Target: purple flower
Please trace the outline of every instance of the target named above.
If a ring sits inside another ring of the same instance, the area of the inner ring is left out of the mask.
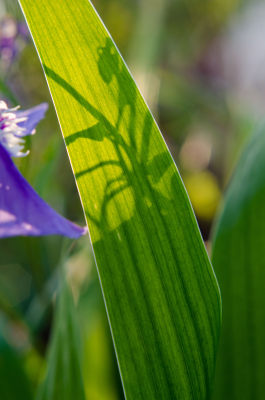
[[[37,106],[26,111],[18,111],[18,108],[8,109],[5,102],[0,101],[0,238],[4,238],[14,236],[37,236],[57,234],[76,239],[87,232],[86,228],[82,228],[62,217],[46,203],[39,196],[23,177],[14,164],[10,156],[19,157],[27,155],[29,152],[23,152],[24,136],[33,134],[37,124],[44,116],[48,106],[44,103]]]
[[[5,16],[0,22],[0,59],[4,67],[8,68],[10,65],[16,58],[23,48],[27,42],[29,38],[29,33],[26,25],[22,22],[18,22],[13,18],[9,16]]]

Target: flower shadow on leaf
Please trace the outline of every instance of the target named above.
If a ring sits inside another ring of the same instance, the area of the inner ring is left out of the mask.
[[[113,69],[112,73],[108,73],[107,78],[101,72],[103,81],[109,83],[115,76],[118,83],[118,99],[119,109],[118,116],[115,126],[110,121],[67,82],[55,72],[45,65],[44,68],[46,74],[61,86],[81,104],[98,122],[91,127],[69,135],[65,139],[67,146],[71,145],[77,140],[83,138],[99,142],[105,139],[109,140],[115,149],[116,155],[116,159],[112,159],[104,160],[86,169],[76,173],[77,179],[97,170],[110,167],[120,167],[120,172],[117,178],[109,179],[106,184],[105,189],[105,194],[99,203],[99,218],[92,214],[91,210],[86,210],[86,214],[90,221],[102,230],[111,230],[111,226],[108,226],[107,208],[110,201],[124,190],[128,188],[132,189],[133,202],[135,207],[142,207],[144,202],[150,207],[153,203],[153,197],[159,197],[161,206],[164,201],[164,213],[167,213],[167,204],[170,200],[161,193],[158,188],[153,187],[151,183],[158,183],[172,165],[172,160],[167,151],[157,154],[149,161],[149,145],[152,134],[153,122],[151,114],[146,112],[142,134],[136,140],[141,142],[139,150],[136,145],[135,112],[135,106],[133,101],[125,100],[126,96],[122,95],[122,85],[128,74],[127,69],[123,66],[115,70],[116,63],[109,61],[108,57],[114,57],[107,38],[105,48],[99,48],[101,68],[104,72],[103,66],[104,62],[111,66],[113,63]],[[131,109],[128,129],[130,142],[126,141],[123,136],[119,131],[119,127],[122,121],[125,107]],[[130,95],[134,98],[136,95],[136,87],[133,80],[129,88]],[[145,171],[145,177],[143,181],[143,171]],[[120,185],[116,184],[120,181]]]

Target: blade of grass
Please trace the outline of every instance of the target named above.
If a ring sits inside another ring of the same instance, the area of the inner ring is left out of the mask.
[[[64,277],[62,277],[62,286],[60,291],[54,318],[54,325],[51,340],[49,352],[46,378],[40,387],[36,400],[56,400],[60,399],[69,400],[85,400],[85,396],[81,370],[79,353],[80,347],[80,342],[75,315],[75,310],[71,292]]]
[[[180,177],[156,124],[109,35],[90,2],[83,0],[72,2],[65,0],[22,0],[21,4],[42,62],[65,140],[89,228],[125,393],[127,399],[207,399],[211,390],[220,324],[220,295],[214,274],[203,244],[194,215]]]
[[[264,127],[253,135],[241,157],[231,181],[224,202],[223,208],[217,222],[214,235],[212,260],[215,268],[222,292],[223,306],[223,326],[217,366],[216,382],[214,399],[239,399],[263,399],[265,391],[264,373],[265,369],[265,310],[264,306],[265,298],[264,292],[265,270],[265,173],[265,131]]]

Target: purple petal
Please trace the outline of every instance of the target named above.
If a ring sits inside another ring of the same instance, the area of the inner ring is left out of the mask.
[[[0,39],[0,48],[3,49],[1,48],[5,48],[7,47],[12,49],[15,43],[15,41],[13,37],[4,37]]]
[[[32,236],[53,235],[53,234],[66,236],[72,238],[77,238],[83,235],[87,232],[87,228],[82,228],[64,218],[52,209],[48,204],[44,202],[28,183],[20,173],[14,164],[6,150],[0,144],[0,238],[4,238],[14,236]]]
[[[43,103],[39,105],[24,111],[16,111],[15,113],[18,118],[28,118],[24,121],[18,123],[17,125],[25,129],[22,136],[26,136],[32,134],[37,124],[43,119],[48,108],[48,104],[47,103]]]

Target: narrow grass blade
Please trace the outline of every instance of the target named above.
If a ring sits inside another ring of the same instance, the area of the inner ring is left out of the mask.
[[[264,373],[265,369],[265,292],[264,288],[265,276],[265,139],[265,129],[263,128],[253,136],[242,155],[227,192],[223,208],[216,225],[213,247],[213,264],[216,271],[222,292],[223,304],[223,326],[217,366],[215,393],[214,399],[253,400],[264,399],[265,387]]]
[[[69,400],[85,400],[84,390],[80,362],[80,341],[75,316],[75,311],[71,292],[64,279],[60,291],[54,318],[54,325],[51,340],[49,352],[46,378],[41,385],[37,396],[37,400],[56,400],[60,399]]]
[[[220,299],[218,287],[192,210],[180,177],[156,124],[153,119],[113,42],[90,2],[83,0],[70,1],[66,0],[22,0],[21,4],[42,62],[55,105],[76,180],[90,232],[126,398],[130,400],[153,399],[207,399],[211,390],[220,323]]]

